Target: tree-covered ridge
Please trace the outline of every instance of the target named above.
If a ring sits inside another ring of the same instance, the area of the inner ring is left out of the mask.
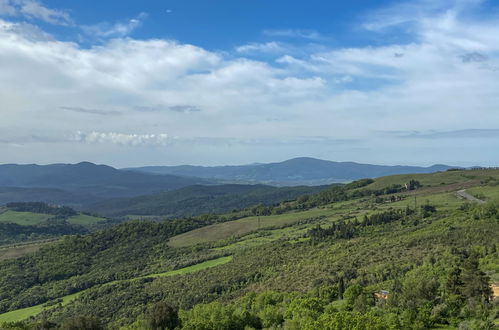
[[[19,212],[28,212],[49,214],[57,216],[67,216],[65,217],[73,216],[79,214],[75,210],[69,207],[65,206],[54,206],[41,202],[12,202],[6,204],[6,207],[14,211]]]
[[[280,188],[262,185],[243,185],[228,184],[224,185],[203,186],[196,185],[169,192],[164,192],[157,194],[141,196],[132,198],[116,199],[101,202],[88,206],[87,209],[100,214],[113,216],[136,215],[143,215],[166,216],[170,218],[178,218],[210,213],[228,213],[234,210],[240,210],[260,203],[267,205],[279,204],[280,202],[293,200],[302,195],[315,193],[328,188],[328,186],[304,187],[284,187]]]

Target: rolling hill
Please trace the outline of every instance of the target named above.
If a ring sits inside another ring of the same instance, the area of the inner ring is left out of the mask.
[[[202,219],[169,220],[162,222],[132,221],[86,235],[67,237],[19,259],[0,261],[0,322],[27,320],[23,323],[3,324],[4,329],[32,328],[50,322],[62,328],[77,328],[75,324],[91,324],[93,329],[152,329],[157,322],[169,322],[181,329],[377,329],[493,329],[498,323],[498,306],[493,300],[491,286],[499,284],[498,240],[499,234],[499,170],[476,170],[413,175],[399,175],[335,186],[285,204],[290,209],[282,214],[274,214],[282,205],[269,207],[267,215],[248,217],[236,220]],[[488,204],[478,204],[463,199],[456,193],[463,189],[485,200]],[[414,189],[403,188],[408,179],[418,181]]]
[[[210,180],[195,178],[189,178],[170,175],[158,175],[128,171],[123,171],[104,165],[98,165],[86,162],[75,164],[31,165],[18,165],[14,164],[0,165],[0,202],[25,201],[41,201],[59,204],[81,205],[103,199],[134,196],[178,189],[187,186],[198,184],[209,184]]]
[[[109,200],[96,203],[87,207],[89,211],[108,216],[139,215],[151,215],[166,216],[171,218],[191,216],[209,213],[225,213],[259,204],[269,205],[296,198],[301,195],[313,193],[326,189],[328,186],[305,187],[284,187],[280,188],[262,185],[244,185],[229,184],[223,185],[204,186],[200,185],[190,186],[173,191],[135,197]]]
[[[156,166],[132,168],[127,169],[143,173],[163,174],[210,179],[215,179],[226,182],[245,183],[260,183],[281,186],[306,185],[321,185],[355,180],[363,178],[373,178],[390,175],[416,173],[429,173],[448,170],[451,166],[441,165],[436,165],[429,167],[405,166],[389,166],[362,164],[351,162],[336,162],[303,157],[276,163],[235,166],[222,166],[210,167],[183,165],[179,166]]]

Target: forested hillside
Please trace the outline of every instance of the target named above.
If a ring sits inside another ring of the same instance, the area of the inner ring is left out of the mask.
[[[499,171],[483,170],[479,171],[456,171],[434,174],[398,176],[354,182],[348,185],[331,187],[323,191],[271,206],[259,205],[250,209],[251,216],[239,219],[230,216],[216,215],[157,223],[145,221],[126,223],[87,235],[73,236],[46,246],[36,253],[19,258],[0,262],[0,319],[5,329],[34,329],[38,327],[69,329],[275,329],[491,329],[498,325],[498,302],[493,296],[493,285],[499,283]],[[461,198],[455,193],[463,189],[478,196],[485,204],[472,203]]]
[[[79,206],[105,199],[123,197],[129,197],[177,189],[191,185],[200,184],[210,184],[210,180],[195,178],[188,178],[169,175],[156,175],[125,171],[121,171],[106,165],[98,165],[86,162],[75,164],[31,165],[20,165],[14,164],[0,165],[0,201],[15,202],[40,201],[57,204],[70,204]]]
[[[289,187],[279,188],[261,185],[238,185],[229,184],[225,185],[205,186],[196,185],[169,192],[143,196],[105,201],[88,206],[87,209],[99,214],[116,216],[129,215],[149,215],[173,217],[185,217],[211,213],[225,213],[259,204],[270,205],[293,199],[305,194],[311,194],[328,188],[328,186],[300,187]]]

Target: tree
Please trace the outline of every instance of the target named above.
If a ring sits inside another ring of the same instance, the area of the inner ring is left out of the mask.
[[[463,269],[461,277],[462,283],[463,283],[462,292],[465,298],[476,303],[480,303],[484,304],[488,303],[491,299],[492,291],[489,285],[489,279],[486,274],[479,270],[478,254],[472,253],[463,263]]]
[[[159,302],[151,307],[146,314],[146,321],[151,330],[156,330],[173,329],[180,324],[179,323],[178,310],[165,302]]]
[[[92,316],[78,316],[65,320],[61,325],[61,329],[68,330],[103,330],[104,328],[101,323],[100,320]]]
[[[345,291],[343,296],[346,301],[347,307],[350,309],[352,309],[357,298],[363,293],[363,289],[360,285],[356,284],[349,286]]]

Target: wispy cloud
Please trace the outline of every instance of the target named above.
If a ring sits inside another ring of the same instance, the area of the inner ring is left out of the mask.
[[[37,0],[0,0],[0,15],[7,16],[23,16],[30,19],[35,19],[43,21],[47,23],[58,25],[72,25],[73,22],[68,12],[63,10],[53,9],[47,7]]]
[[[95,25],[83,26],[82,27],[83,30],[87,35],[102,38],[113,38],[117,37],[119,38],[127,36],[133,32],[133,31],[142,26],[143,22],[149,15],[145,13],[140,13],[137,17],[127,20],[129,21],[115,23],[103,22]]]
[[[266,43],[251,43],[244,45],[236,47],[236,51],[239,53],[248,54],[260,53],[267,54],[279,54],[287,51],[286,47],[277,42],[268,42]]]
[[[301,39],[318,40],[323,39],[322,35],[316,31],[312,30],[298,29],[269,29],[263,31],[263,34],[270,37],[291,38]]]
[[[484,54],[482,54],[478,52],[472,52],[460,56],[460,57],[463,62],[463,63],[478,62],[484,62],[488,60],[488,56]]]
[[[499,129],[462,129],[464,130],[444,131],[416,132],[412,132],[407,134],[402,134],[398,133],[399,137],[407,138],[424,139],[457,139],[480,138],[499,138]]]
[[[157,112],[170,111],[182,113],[186,113],[201,112],[201,108],[198,107],[194,105],[183,104],[181,105],[171,105],[169,106],[165,105],[143,106],[137,106],[133,107],[134,110],[144,112]]]
[[[113,110],[108,110],[96,109],[79,107],[61,106],[60,109],[68,111],[83,113],[108,116],[119,115],[121,114],[121,112]]]
[[[130,134],[110,132],[95,132],[85,133],[78,131],[72,138],[73,141],[92,144],[115,144],[127,146],[166,146],[168,143],[168,134],[160,133],[162,134]]]

